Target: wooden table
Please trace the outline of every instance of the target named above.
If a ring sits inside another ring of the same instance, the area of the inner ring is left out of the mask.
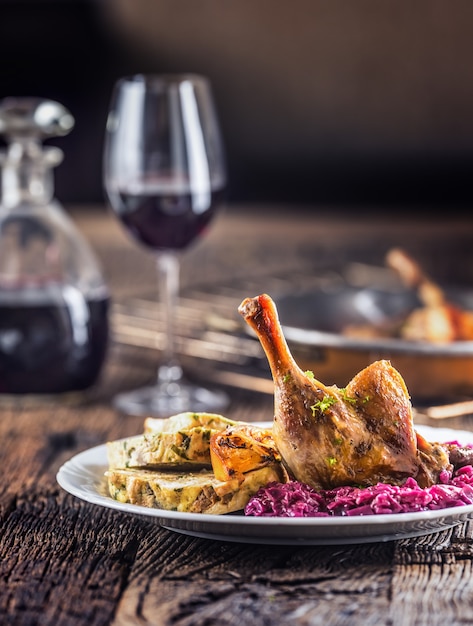
[[[99,385],[78,405],[52,401],[37,405],[21,399],[0,409],[1,466],[3,477],[0,493],[0,623],[12,625],[181,625],[301,625],[453,625],[473,622],[473,525],[469,522],[421,538],[356,545],[270,546],[207,540],[171,532],[145,518],[124,514],[83,502],[60,489],[55,478],[59,467],[76,453],[113,439],[142,432],[142,418],[119,415],[110,402],[115,392],[152,379],[158,356],[155,350],[113,344]],[[266,277],[327,265],[338,260],[379,261],[388,245],[399,243],[429,259],[433,269],[472,282],[473,222],[463,217],[432,220],[404,215],[394,218],[328,210],[298,213],[294,208],[232,207],[219,218],[207,238],[183,258],[182,283],[184,291],[198,284],[241,284],[264,289]],[[130,242],[113,219],[102,208],[71,207],[71,213],[101,259],[114,300],[119,302],[154,289],[154,262],[151,256]],[[236,386],[230,389],[231,403],[225,415],[234,419],[267,420],[272,418],[272,395]],[[471,429],[471,415],[443,421],[442,426]],[[256,293],[246,293],[243,286],[240,300]]]

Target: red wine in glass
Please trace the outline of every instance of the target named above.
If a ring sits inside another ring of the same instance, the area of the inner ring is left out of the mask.
[[[193,74],[172,75],[137,75],[120,79],[114,88],[108,117],[104,153],[104,187],[110,206],[125,228],[138,243],[155,254],[160,289],[165,341],[156,382],[135,390],[121,393],[115,399],[115,406],[129,414],[166,416],[185,411],[219,412],[228,403],[228,397],[220,390],[213,390],[186,379],[177,357],[175,347],[175,326],[177,315],[180,254],[205,233],[222,204],[226,182],[226,173],[222,142],[210,85],[205,77]]]
[[[202,194],[193,194],[187,190],[172,192],[163,192],[151,190],[136,194],[121,190],[116,205],[116,212],[123,223],[136,239],[146,246],[153,249],[169,249],[178,250],[186,248],[197,238],[204,234],[213,218],[216,211],[218,211],[224,200],[224,193],[223,189],[212,190],[202,198]]]

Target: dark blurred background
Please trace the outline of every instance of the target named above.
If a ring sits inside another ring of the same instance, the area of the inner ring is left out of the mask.
[[[312,206],[316,204],[371,207],[392,206],[429,212],[435,207],[462,212],[470,211],[473,200],[473,2],[466,0],[237,0],[0,0],[0,97],[28,95],[56,99],[69,107],[77,122],[72,134],[53,142],[65,151],[65,160],[56,173],[56,195],[65,203],[103,203],[101,176],[102,145],[109,98],[114,81],[121,75],[138,72],[194,71],[207,74],[212,81],[227,148],[230,179],[229,202],[286,202]]]

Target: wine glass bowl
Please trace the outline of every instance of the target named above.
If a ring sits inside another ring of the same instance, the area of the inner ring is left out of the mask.
[[[221,391],[212,391],[186,381],[176,354],[174,322],[178,303],[180,255],[203,235],[223,203],[227,178],[223,145],[210,83],[206,77],[194,74],[160,75],[139,75],[118,79],[113,91],[107,123],[104,151],[104,186],[107,199],[113,211],[136,242],[155,254],[166,333],[166,340],[155,384],[116,396],[115,405],[125,412],[142,415],[166,415],[183,411],[217,411],[227,404],[227,396]]]

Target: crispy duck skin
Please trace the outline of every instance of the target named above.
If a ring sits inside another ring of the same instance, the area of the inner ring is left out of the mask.
[[[447,445],[428,442],[415,431],[409,394],[403,379],[397,370],[386,360],[376,361],[357,374],[344,389],[334,386],[327,386],[315,379],[312,372],[303,372],[292,357],[281,328],[275,304],[267,294],[243,300],[238,310],[257,335],[268,359],[274,383],[274,411],[273,434],[276,445],[289,472],[294,478],[318,489],[349,485],[367,486],[382,482],[401,484],[410,476],[414,477],[422,488],[438,482],[440,472],[452,469]]]

